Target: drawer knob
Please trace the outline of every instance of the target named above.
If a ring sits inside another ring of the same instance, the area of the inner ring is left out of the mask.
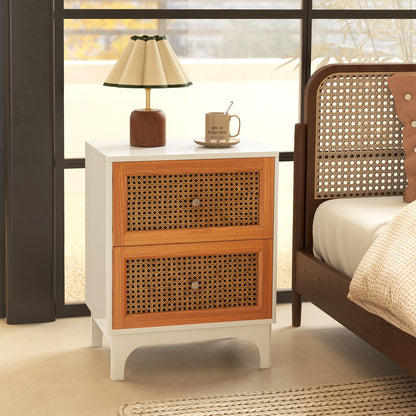
[[[198,207],[201,203],[200,199],[196,198],[195,197],[192,201],[192,205],[195,207]]]
[[[191,288],[194,290],[200,289],[199,288],[200,285],[198,281],[193,281],[191,284]]]

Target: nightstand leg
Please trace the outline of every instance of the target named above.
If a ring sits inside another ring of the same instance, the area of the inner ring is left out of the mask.
[[[90,331],[91,341],[91,346],[94,347],[101,347],[102,345],[102,332],[98,325],[93,317],[91,317],[91,327]]]
[[[269,324],[264,326],[260,326],[252,330],[250,334],[251,336],[247,338],[257,346],[259,353],[260,362],[259,367],[263,369],[264,368],[269,368],[271,364],[271,328]]]
[[[260,364],[259,366],[261,369],[266,368],[270,368],[271,362],[270,342],[264,341],[261,346],[257,343],[258,350],[259,348]]]
[[[126,337],[120,336],[111,336],[111,380],[124,380],[125,376],[125,365],[128,357],[133,350],[140,346],[139,343],[132,341],[130,337]]]

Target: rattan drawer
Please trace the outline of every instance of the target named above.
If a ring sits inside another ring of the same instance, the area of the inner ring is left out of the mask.
[[[274,158],[248,158],[244,159],[230,159],[113,163],[113,246],[174,243],[182,242],[271,238],[273,217]]]
[[[271,318],[272,266],[272,240],[251,240],[245,241],[152,246],[120,247],[113,248],[113,329],[213,322]]]

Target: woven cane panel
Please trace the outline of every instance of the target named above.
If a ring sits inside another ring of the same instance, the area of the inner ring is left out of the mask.
[[[180,257],[133,259],[126,260],[126,314],[142,314],[164,312],[185,311],[256,306],[258,301],[258,254],[254,253],[250,254],[234,254]]]
[[[127,176],[127,231],[163,230],[228,226],[242,226],[259,225],[259,206],[260,176],[259,172],[226,172],[221,173],[165,174],[161,175]]]
[[[387,73],[339,73],[327,77],[321,84],[317,94],[316,125],[315,184],[315,198],[329,198],[392,195],[402,194],[406,184],[406,178],[404,170],[404,152],[402,146],[402,125],[395,113],[393,98],[386,81],[391,74]]]

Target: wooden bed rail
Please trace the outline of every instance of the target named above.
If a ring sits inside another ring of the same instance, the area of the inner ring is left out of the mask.
[[[297,253],[298,260],[299,290],[303,295],[322,310],[379,351],[394,361],[401,367],[410,373],[416,376],[416,346],[415,339],[410,335],[398,329],[381,318],[366,311],[348,300],[347,295],[349,288],[350,279],[330,266],[316,259],[308,249]]]

